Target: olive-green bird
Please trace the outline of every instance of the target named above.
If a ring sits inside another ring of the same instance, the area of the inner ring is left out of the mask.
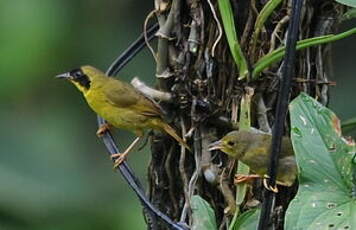
[[[251,175],[237,178],[237,182],[241,182],[251,178],[260,177],[266,177],[268,169],[270,149],[271,147],[272,135],[253,128],[246,130],[232,131],[219,140],[211,144],[209,150],[219,150],[225,153],[231,157],[239,160],[249,166],[252,171],[258,175]],[[279,163],[277,177],[277,184],[287,186],[291,186],[295,180],[297,175],[297,167],[291,141],[289,137],[283,137],[279,159]]]
[[[114,154],[113,157],[118,157],[115,163],[116,166],[126,159],[126,156],[144,134],[144,129],[152,129],[160,131],[164,131],[186,148],[190,149],[182,138],[178,136],[175,130],[163,120],[162,115],[163,113],[159,106],[139,92],[131,85],[127,83],[107,76],[101,71],[91,66],[83,66],[79,68],[63,74],[57,75],[56,78],[67,79],[77,87],[83,94],[88,104],[95,112],[106,120],[110,124],[99,127],[97,134],[101,135],[111,126],[128,130],[134,132],[137,137],[123,153]]]

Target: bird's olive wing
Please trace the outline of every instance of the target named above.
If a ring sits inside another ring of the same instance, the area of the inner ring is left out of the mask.
[[[282,139],[281,147],[280,158],[293,155],[294,154],[293,151],[291,140],[289,137],[284,136]],[[269,155],[271,150],[269,149],[271,148],[272,136],[271,134],[261,134],[261,139],[262,139],[261,143],[267,143],[268,145],[268,149],[267,154]]]
[[[294,152],[292,144],[291,138],[284,136],[282,140],[281,153],[281,155],[286,157],[289,156],[293,156],[294,154]]]
[[[122,82],[118,80],[109,78],[110,79],[104,87],[105,87],[104,91],[109,103],[116,107],[129,109],[139,114],[147,116],[155,116],[153,117],[161,116],[162,113],[159,107],[129,84],[125,82]]]

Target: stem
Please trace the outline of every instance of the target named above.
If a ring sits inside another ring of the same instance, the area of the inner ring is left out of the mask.
[[[303,0],[293,0],[292,4],[293,4],[292,8],[291,19],[287,34],[286,55],[284,60],[284,64],[282,68],[282,78],[280,84],[280,89],[278,97],[276,112],[276,118],[273,130],[272,131],[272,139],[268,175],[271,177],[268,181],[268,186],[272,187],[276,187],[276,179],[278,167],[278,161],[280,153],[284,127],[288,105],[291,83],[295,73],[296,44],[299,32],[300,18]],[[275,193],[269,190],[265,189],[263,202],[258,226],[258,230],[264,230],[269,228],[270,219],[275,197]]]

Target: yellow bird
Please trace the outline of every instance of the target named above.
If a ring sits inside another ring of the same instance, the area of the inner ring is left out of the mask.
[[[252,128],[247,130],[232,131],[219,140],[210,144],[209,149],[210,151],[215,150],[219,150],[225,153],[231,157],[239,160],[249,166],[252,171],[257,174],[245,176],[238,175],[236,179],[237,183],[258,177],[266,177],[267,174],[270,155],[270,151],[272,139],[272,135]],[[282,141],[281,150],[279,157],[279,163],[277,177],[277,184],[287,186],[291,186],[297,177],[297,167],[291,141],[289,137],[283,137]],[[271,191],[277,191],[276,188],[269,188]]]
[[[137,137],[123,153],[114,154],[112,157],[118,157],[115,162],[115,167],[122,163],[126,158],[127,155],[137,143],[144,134],[144,129],[152,129],[160,131],[164,131],[186,148],[189,149],[185,141],[177,135],[176,131],[161,118],[163,113],[159,106],[139,92],[131,85],[127,83],[107,76],[101,71],[91,66],[83,66],[79,68],[63,74],[57,75],[56,78],[66,79],[75,85],[84,96],[88,104],[95,112],[106,120],[109,124],[103,126],[98,129],[97,134],[101,135],[111,126],[118,128],[125,129],[134,132]]]

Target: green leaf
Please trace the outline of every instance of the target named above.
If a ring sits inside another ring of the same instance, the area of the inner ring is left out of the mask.
[[[344,21],[349,20],[355,18],[356,18],[356,8],[353,8],[349,9],[346,13],[342,15],[341,20]]]
[[[336,41],[345,38],[354,34],[356,34],[356,27],[345,32],[339,34],[333,35],[335,34],[326,35],[302,40],[297,42],[297,45],[296,49],[299,50],[307,48],[313,46],[319,45]],[[253,79],[257,79],[259,77],[261,72],[266,68],[275,63],[281,60],[285,54],[285,46],[283,46],[267,54],[260,59],[253,67],[252,77]]]
[[[250,129],[251,125],[251,99],[253,95],[253,93],[252,89],[247,89],[245,94],[243,96],[240,103],[240,107],[241,113],[240,111],[239,128],[242,129]],[[236,210],[233,217],[228,229],[230,230],[234,229],[234,227],[240,213],[240,207],[243,202],[244,202],[246,195],[247,188],[247,184],[245,183],[241,183],[236,185]],[[238,166],[236,170],[236,174],[247,175],[249,174],[250,170],[249,166],[240,161],[238,161]]]
[[[356,0],[336,0],[336,2],[346,5],[352,7],[356,7]]]
[[[243,214],[238,217],[233,228],[231,229],[236,230],[256,230],[257,228],[259,218],[260,214],[260,209],[252,209],[243,213]]]
[[[198,195],[193,195],[195,196],[192,196],[190,204],[192,209],[192,220],[193,218],[192,230],[216,230],[217,228],[214,210],[211,208],[210,204]]]
[[[254,54],[254,52],[260,32],[261,31],[263,27],[265,22],[275,9],[275,8],[279,6],[282,1],[283,0],[269,0],[264,6],[258,15],[256,19],[255,25],[254,28],[254,32],[252,36],[252,40],[251,45],[253,52]]]
[[[353,160],[355,156],[355,146],[354,142],[348,141],[341,136],[341,129],[339,120],[333,112],[319,103],[315,100],[307,95],[303,93],[290,103],[291,125],[292,127],[291,136],[298,166],[299,176],[299,189],[296,196],[289,205],[286,215],[285,229],[292,230],[297,230],[301,229],[305,230],[344,229],[356,229],[356,190],[355,177],[356,164]]]
[[[244,79],[248,74],[248,67],[247,62],[241,49],[240,45],[238,41],[237,34],[235,28],[234,17],[231,5],[229,0],[218,0],[218,3],[219,9],[223,23],[224,30],[226,35],[230,50],[236,64],[239,70],[239,79]]]

